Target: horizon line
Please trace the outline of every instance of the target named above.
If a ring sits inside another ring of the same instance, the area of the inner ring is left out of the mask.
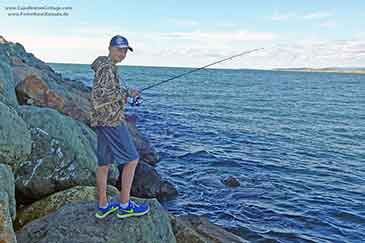
[[[295,69],[320,69],[318,70],[325,69],[365,69],[365,66],[361,67],[362,66],[328,66],[326,67],[285,67],[265,68],[230,68],[220,67],[222,68],[216,67],[210,67],[204,68],[204,69],[235,70],[250,70],[269,71],[280,71],[280,69],[288,69],[286,70]],[[143,65],[117,64],[117,66],[139,67],[150,67],[155,68],[153,67],[160,68],[188,68],[192,69],[199,68],[202,66],[195,67],[183,66],[163,66]],[[77,63],[57,62],[44,62],[47,64],[57,64],[86,65],[90,65],[92,64],[84,63]]]

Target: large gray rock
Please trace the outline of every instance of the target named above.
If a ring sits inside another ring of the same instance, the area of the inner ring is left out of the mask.
[[[44,216],[55,211],[63,206],[68,203],[84,201],[97,200],[97,192],[96,187],[90,186],[77,186],[69,189],[52,194],[33,203],[25,207],[18,209],[16,219],[14,223],[15,230],[18,230],[26,224],[31,221]],[[109,200],[114,196],[119,194],[118,189],[112,186],[108,185],[107,188],[107,196]]]
[[[16,237],[14,233],[11,216],[10,217],[9,206],[9,201],[8,194],[5,192],[1,192],[0,190],[0,242],[3,243],[16,243]]]
[[[10,214],[13,220],[15,219],[16,215],[16,208],[15,191],[14,176],[12,172],[10,167],[4,164],[0,164],[0,192],[4,192],[7,193],[9,202],[8,201],[8,206]]]
[[[6,60],[6,63],[7,76],[12,75],[11,83],[9,77],[5,85],[9,86],[6,90],[11,90],[11,101],[17,103],[17,100],[13,98],[15,93],[14,89],[19,83],[24,81],[28,77],[33,76],[41,80],[46,83],[52,95],[51,97],[60,97],[65,101],[63,113],[87,124],[89,123],[89,113],[90,105],[89,98],[90,88],[86,87],[82,82],[63,79],[61,75],[55,72],[51,67],[41,60],[35,57],[32,53],[28,53],[22,45],[18,43],[6,42],[0,42],[0,60]],[[0,69],[3,62],[0,61]],[[0,88],[2,82],[0,80]]]
[[[18,241],[24,243],[106,243],[119,243],[123,242],[134,243],[174,243],[176,242],[167,212],[159,203],[156,199],[139,199],[133,198],[137,203],[148,202],[150,206],[150,211],[145,215],[137,217],[131,217],[123,219],[118,219],[115,215],[111,215],[102,220],[95,218],[95,201],[91,201],[86,203],[75,203],[67,204],[54,213],[42,218],[33,221],[24,226],[17,234]]]
[[[177,243],[239,243],[243,243],[247,242],[247,241],[236,235],[228,231],[221,227],[210,222],[207,217],[189,214],[189,215],[176,216],[169,214],[172,226],[176,239]]]
[[[39,199],[52,193],[63,190],[78,185],[95,185],[96,157],[96,138],[95,133],[84,124],[60,113],[50,108],[43,108],[32,106],[19,106],[19,113],[29,126],[31,132],[33,144],[31,154],[28,160],[22,161],[15,171],[16,191],[17,199],[19,203],[27,204]],[[115,181],[117,174],[117,169],[112,167],[109,177],[111,185]]]
[[[136,147],[141,159],[142,160],[154,166],[160,161],[160,157],[153,147],[149,141],[138,129],[136,125],[137,117],[132,115],[126,114],[127,125],[128,129],[131,134]]]
[[[37,58],[31,53],[26,52],[24,46],[19,43],[8,42],[0,44],[0,55],[3,55],[9,57],[10,65],[16,69],[12,69],[13,74],[14,78],[14,86],[21,81],[27,76],[31,74],[35,74],[40,76],[45,79],[54,81],[61,79],[61,75],[56,73],[44,62]]]
[[[9,57],[7,55],[3,54],[0,53],[0,101],[10,106],[15,107],[18,105],[15,93],[15,86],[13,81],[13,77],[9,61]]]
[[[4,163],[8,164],[14,168],[19,161],[25,160],[30,153],[31,149],[31,140],[30,133],[25,122],[23,120],[18,114],[15,109],[0,102],[0,163]]]

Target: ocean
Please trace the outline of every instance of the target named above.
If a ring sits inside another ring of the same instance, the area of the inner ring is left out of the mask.
[[[142,105],[138,107],[127,106],[125,112],[137,115],[137,126],[155,147],[162,158],[155,169],[164,177],[176,185],[179,194],[176,199],[163,203],[164,207],[175,214],[182,215],[188,213],[207,216],[211,221],[222,226],[252,242],[365,242],[365,75],[324,73],[249,70],[206,69],[144,91]],[[122,78],[129,86],[141,88],[190,70],[188,68],[121,66],[119,70]],[[89,65],[73,64],[50,64],[53,69],[67,78],[81,81],[88,86],[92,85],[93,73]],[[231,188],[224,185],[221,180],[229,176],[235,176],[240,182],[240,186]]]

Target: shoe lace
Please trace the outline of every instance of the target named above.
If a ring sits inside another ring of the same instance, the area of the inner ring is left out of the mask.
[[[130,202],[133,208],[140,206],[135,202],[132,200],[130,200]]]

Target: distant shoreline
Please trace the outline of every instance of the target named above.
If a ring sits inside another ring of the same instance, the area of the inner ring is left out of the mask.
[[[365,68],[278,68],[274,69],[271,70],[275,71],[281,71],[300,72],[318,72],[335,73],[354,74],[365,74]]]

